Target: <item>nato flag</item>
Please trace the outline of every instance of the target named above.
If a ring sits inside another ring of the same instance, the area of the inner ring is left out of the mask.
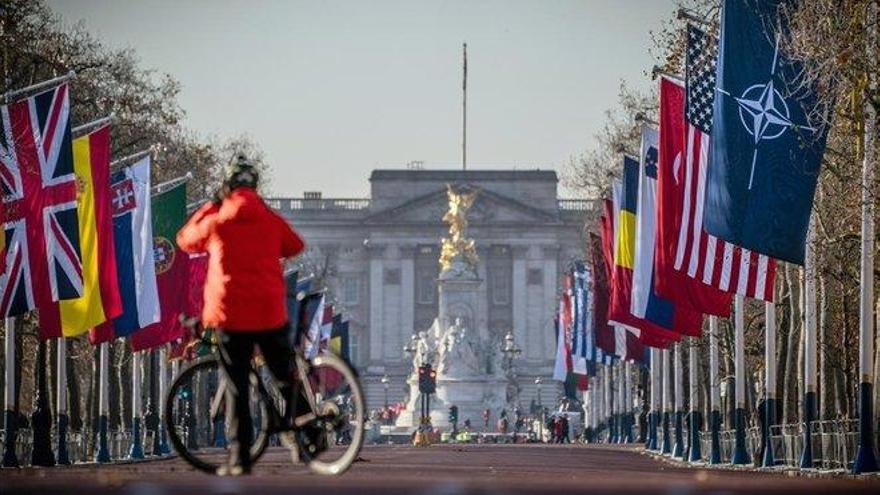
[[[799,86],[796,77],[803,67],[784,56],[779,41],[780,29],[786,29],[779,14],[779,6],[792,2],[784,0],[725,0],[723,6],[721,35],[713,116],[712,149],[708,171],[704,219],[704,226],[708,233],[744,248],[797,264],[803,264],[808,224],[828,129],[812,124],[809,118],[823,112],[812,89]]]

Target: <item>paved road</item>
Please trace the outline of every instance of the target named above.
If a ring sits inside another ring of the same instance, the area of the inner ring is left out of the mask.
[[[336,495],[404,494],[449,495],[465,494],[548,493],[559,495],[579,492],[602,493],[658,493],[681,494],[704,493],[846,493],[880,493],[880,477],[871,480],[795,478],[778,474],[706,470],[676,467],[643,455],[633,448],[604,446],[544,445],[443,445],[424,448],[404,446],[367,446],[362,453],[364,459],[341,477],[327,478],[309,474],[304,467],[291,465],[284,449],[271,449],[249,478],[220,478],[194,472],[177,459],[111,466],[82,466],[48,469],[0,470],[0,495],[58,494],[199,495],[210,493],[263,495],[321,493]]]

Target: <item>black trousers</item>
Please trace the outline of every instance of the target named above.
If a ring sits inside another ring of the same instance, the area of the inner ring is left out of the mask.
[[[226,418],[230,425],[229,452],[229,463],[232,465],[251,466],[250,452],[254,433],[251,415],[249,390],[251,363],[255,347],[258,346],[270,371],[281,387],[281,391],[290,406],[295,370],[294,349],[289,337],[289,327],[286,323],[283,327],[265,331],[219,331],[220,361],[228,379],[226,391]]]

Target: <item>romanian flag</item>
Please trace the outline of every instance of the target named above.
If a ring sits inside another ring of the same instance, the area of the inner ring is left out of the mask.
[[[77,197],[78,229],[82,259],[83,297],[60,301],[56,304],[39,308],[41,335],[48,337],[71,337],[85,333],[91,328],[121,314],[122,304],[117,281],[109,172],[110,164],[110,126],[105,126],[72,141],[73,159],[78,191]]]
[[[636,253],[636,217],[638,202],[639,162],[625,156],[622,188],[619,195],[619,207],[616,203],[614,215],[617,219],[615,231],[616,237],[614,244],[614,267],[612,293],[608,316],[609,324],[628,327],[639,334],[640,341],[645,345],[664,348],[668,347],[670,343],[680,340],[681,334],[645,319],[634,316],[631,311],[633,276]]]

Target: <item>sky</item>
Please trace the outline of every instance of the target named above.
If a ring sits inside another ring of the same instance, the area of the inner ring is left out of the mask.
[[[649,53],[651,32],[673,13],[675,0],[577,1],[549,0],[519,1],[285,1],[49,0],[49,4],[67,25],[79,21],[112,48],[135,48],[144,67],[172,75],[183,85],[179,100],[187,115],[184,125],[202,134],[226,138],[247,134],[264,150],[273,170],[272,188],[274,195],[298,197],[305,191],[322,191],[324,197],[366,197],[369,193],[369,173],[376,168],[404,168],[409,161],[422,161],[426,170],[461,167],[462,42],[468,43],[467,152],[469,169],[489,168],[554,169],[561,174],[570,158],[594,146],[593,137],[603,125],[606,110],[615,106],[621,79],[637,89],[652,84],[646,73],[654,63]]]

